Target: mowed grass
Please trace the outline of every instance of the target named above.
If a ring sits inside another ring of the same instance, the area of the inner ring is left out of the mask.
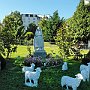
[[[78,61],[70,60],[66,60],[68,63],[68,69],[69,67],[68,71],[63,71],[61,70],[61,66],[56,67],[42,68],[42,70],[38,83],[39,83],[38,87],[33,87],[33,88],[25,86],[24,83],[25,82],[24,73],[22,73],[22,67],[16,66],[17,65],[13,64],[16,56],[17,57],[18,56],[23,57],[27,57],[25,56],[29,54],[29,52],[27,50],[27,46],[18,46],[17,51],[17,52],[11,54],[11,58],[14,58],[8,61],[7,62],[6,68],[4,70],[0,71],[0,90],[62,90],[61,83],[60,85],[61,79],[61,77],[64,75],[69,75],[67,76],[75,77],[75,74],[80,73],[79,68],[81,63]],[[48,43],[45,43],[45,49],[47,53],[53,53],[51,52],[55,53],[52,55],[59,55],[58,51],[59,51],[58,47],[56,45],[52,45]],[[77,90],[90,90],[90,82],[83,82],[83,80]],[[32,54],[34,50],[32,45],[31,48]],[[88,51],[86,50],[87,51],[82,51],[82,53],[86,53]],[[66,88],[62,89],[65,90],[65,89]],[[71,90],[71,88],[69,89]]]
[[[7,65],[5,70],[4,68],[4,70],[0,72],[0,90],[62,90],[61,84],[60,85],[61,79],[61,78],[63,75],[67,75],[73,77],[75,77],[75,74],[79,73],[79,69],[80,63],[76,61],[68,61],[68,67],[69,67],[68,71],[63,71],[61,70],[61,66],[55,67],[51,67],[42,69],[42,70],[38,83],[39,84],[38,87],[28,87],[24,85],[24,79],[25,81],[24,74],[23,72],[22,74],[22,68],[20,67],[18,67],[13,64],[13,60],[9,61],[7,61]],[[77,90],[90,90],[90,82],[83,82],[83,80]],[[65,87],[63,90],[66,90]]]
[[[18,56],[22,57],[26,57],[29,53],[27,49],[27,46],[19,45],[18,44],[17,51],[17,52],[11,54],[11,58],[14,58]],[[53,52],[55,53],[52,55],[56,56],[54,55],[59,55],[58,51],[59,52],[58,46],[53,44],[53,45],[47,42],[44,43],[44,48],[47,53],[48,54]],[[34,50],[33,44],[31,47],[30,45],[31,49],[31,53],[33,54]]]

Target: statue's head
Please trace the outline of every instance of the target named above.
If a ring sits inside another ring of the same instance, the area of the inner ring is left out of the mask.
[[[37,27],[38,30],[40,30],[40,27]]]
[[[35,33],[36,36],[42,35],[42,31],[41,31],[40,27],[37,27],[37,29]]]

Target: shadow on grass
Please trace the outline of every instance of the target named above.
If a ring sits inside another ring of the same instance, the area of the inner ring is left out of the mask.
[[[6,69],[0,72],[0,90],[62,90],[62,88],[60,84],[61,78],[63,75],[67,75],[73,77],[75,77],[75,74],[79,73],[79,69],[80,63],[77,61],[68,60],[67,63],[68,61],[68,67],[69,67],[68,71],[63,71],[61,70],[61,66],[56,67],[52,67],[46,68],[43,70],[42,69],[41,75],[39,79],[39,83],[38,81],[39,84],[37,88],[36,87],[30,88],[32,87],[28,87],[24,85],[24,73],[22,73],[22,68],[15,65],[13,63],[15,59],[12,59],[8,61],[7,64]],[[87,82],[83,83],[85,82],[81,82],[81,84],[78,88],[78,90],[90,90],[90,83]]]

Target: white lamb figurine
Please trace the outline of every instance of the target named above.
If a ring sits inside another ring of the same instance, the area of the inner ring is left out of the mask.
[[[88,64],[89,72],[89,77],[90,75],[90,62],[88,63],[86,64]]]
[[[84,68],[85,70],[87,66],[88,67],[90,71],[90,62],[86,64],[89,64],[87,65],[83,65],[85,64],[80,65],[80,70],[81,72]]]
[[[85,82],[86,80],[89,81],[89,70],[88,65],[86,68],[81,71],[81,73],[83,77],[83,81]]]
[[[35,72],[26,71],[25,74],[25,85],[32,87],[35,87],[33,86],[37,87],[38,85],[38,80],[40,76],[41,71],[41,67],[40,69],[39,67],[35,69],[37,71]],[[27,79],[29,79],[29,83],[28,84]],[[33,83],[30,81],[33,80]]]
[[[68,70],[67,62],[63,62],[65,63],[62,65],[62,70],[65,71],[63,70]]]
[[[84,78],[83,81],[87,81],[85,80],[89,81],[90,73],[90,62],[86,64],[88,64],[88,66],[86,65],[80,65],[80,73],[81,71]],[[87,68],[88,68],[88,69],[87,70]]]
[[[22,69],[22,72],[30,71],[34,71],[35,64],[33,63],[32,62],[31,67],[24,66]]]
[[[84,77],[80,74],[75,75],[76,77],[77,78],[73,78],[68,76],[63,76],[61,79],[61,86],[64,87],[62,86],[66,85],[67,89],[68,90],[68,86],[72,87],[73,90],[77,90],[77,88],[80,84],[80,83],[83,78]]]
[[[80,72],[84,69],[88,68],[87,67],[87,65],[81,64],[80,67]]]

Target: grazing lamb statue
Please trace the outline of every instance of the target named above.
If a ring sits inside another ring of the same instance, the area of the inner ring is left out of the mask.
[[[22,72],[30,71],[34,71],[35,64],[33,63],[32,62],[31,67],[24,66],[22,69]]]
[[[88,65],[86,68],[81,71],[81,73],[83,77],[83,81],[85,82],[86,80],[89,81],[89,70]]]
[[[88,64],[88,66],[86,65],[82,65],[84,64],[80,65],[80,71],[83,76],[84,80],[83,78],[84,83],[86,80],[89,81],[90,71],[90,62],[86,64]]]
[[[76,78],[74,78],[67,76],[63,76],[61,79],[61,86],[64,87],[62,86],[66,85],[67,89],[68,90],[68,86],[72,87],[73,90],[77,90],[77,88],[80,84],[80,83],[83,78],[83,76],[82,75],[78,73],[76,76],[75,74]]]
[[[41,67],[40,69],[39,67],[35,69],[37,71],[35,72],[26,71],[25,74],[25,85],[32,87],[35,87],[33,86],[37,87],[38,85],[38,80],[40,76],[41,71]],[[29,84],[27,81],[29,78]],[[33,79],[33,84],[32,82]]]
[[[62,70],[65,71],[63,70],[68,70],[67,62],[63,62],[65,63],[62,65]]]

